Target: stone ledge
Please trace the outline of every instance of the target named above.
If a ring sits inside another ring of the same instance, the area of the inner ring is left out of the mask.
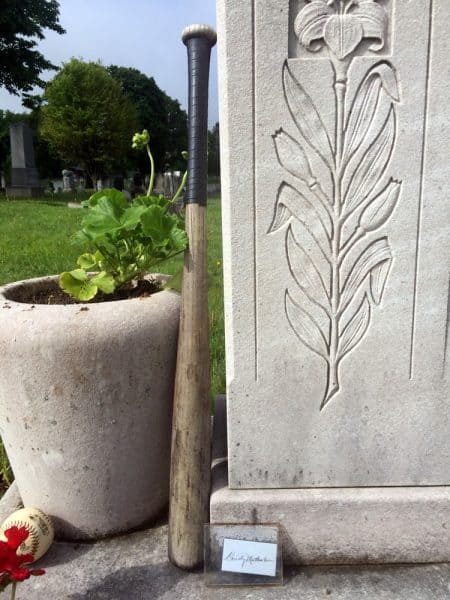
[[[213,469],[213,492],[211,498],[211,522],[226,523],[279,522],[282,527],[284,560],[289,564],[417,563],[450,561],[450,487],[414,488],[346,488],[270,490],[231,490],[226,485],[226,462]]]
[[[222,395],[216,402],[216,414],[214,426],[213,483],[210,508],[212,523],[224,523],[279,522],[282,527],[284,561],[288,564],[305,565],[450,562],[450,487],[342,488],[239,490],[229,489],[227,479],[225,405],[225,399]]]

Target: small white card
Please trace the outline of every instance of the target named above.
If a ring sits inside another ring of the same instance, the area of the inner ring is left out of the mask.
[[[224,540],[221,571],[270,576],[274,577],[276,575],[277,553],[277,544],[273,543],[257,542],[224,538]]]

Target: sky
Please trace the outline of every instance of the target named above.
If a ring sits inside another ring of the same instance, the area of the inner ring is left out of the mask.
[[[185,26],[195,23],[204,23],[215,27],[215,0],[59,0],[61,25],[66,29],[66,34],[60,35],[45,29],[45,39],[38,42],[38,50],[56,66],[75,57],[95,61],[99,60],[106,66],[113,64],[126,67],[133,67],[154,78],[158,86],[170,96],[179,100],[183,108],[187,108],[187,51],[181,40],[181,32]],[[217,66],[216,48],[213,48],[211,61],[209,125],[218,121]],[[4,89],[0,89],[0,109],[20,112],[24,110],[19,97],[8,94]],[[47,71],[42,76],[46,81],[54,76],[54,71]]]

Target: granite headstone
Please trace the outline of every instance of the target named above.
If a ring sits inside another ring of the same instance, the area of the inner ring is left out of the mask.
[[[288,557],[292,562],[413,561],[450,560],[450,441],[450,129],[450,80],[448,64],[450,45],[450,3],[446,0],[364,0],[264,1],[218,0],[226,337],[228,428],[228,488],[217,484],[210,508],[213,522],[281,521],[289,541]]]
[[[7,188],[7,195],[11,197],[34,197],[39,196],[40,192],[39,183],[39,176],[35,164],[32,131],[26,122],[19,122],[10,125],[11,161],[11,186]]]

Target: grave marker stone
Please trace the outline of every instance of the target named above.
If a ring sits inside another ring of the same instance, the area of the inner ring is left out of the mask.
[[[71,170],[67,169],[63,169],[62,171],[63,185],[63,191],[66,192],[73,192],[75,189],[75,181],[74,174]]]
[[[39,178],[35,164],[32,132],[29,126],[24,122],[19,122],[10,125],[11,161],[11,186],[7,188],[7,196],[14,197],[35,197],[40,195]]]
[[[222,158],[228,426],[228,488],[217,482],[211,505],[212,522],[282,522],[288,542],[288,558],[291,562],[420,561],[450,560],[450,532],[442,525],[450,519],[450,130],[450,79],[448,70],[450,5],[446,0],[303,1],[218,0]]]

